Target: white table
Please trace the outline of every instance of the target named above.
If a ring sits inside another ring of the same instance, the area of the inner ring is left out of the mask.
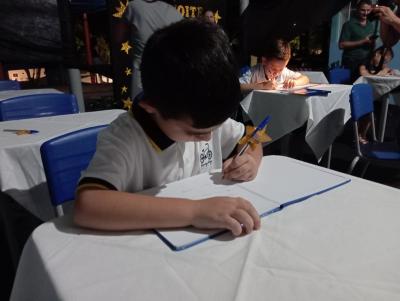
[[[0,101],[11,98],[21,96],[37,94],[59,93],[63,93],[60,91],[55,89],[49,88],[45,88],[47,89],[33,89],[13,90],[8,90],[0,91]]]
[[[320,71],[301,71],[300,70],[301,74],[305,75],[309,78],[310,82],[311,83],[315,83],[328,84],[329,82],[326,77],[324,73]]]
[[[179,252],[172,252],[153,232],[139,231],[112,233],[90,231],[74,227],[68,216],[44,224],[35,230],[25,246],[17,272],[11,300],[234,300],[322,300],[326,301],[349,300],[400,300],[400,252],[400,218],[400,190],[346,175],[352,179],[350,183],[292,206],[262,219],[261,229],[247,236],[234,239],[228,234]],[[268,160],[296,160],[271,155]],[[312,166],[319,170],[327,170],[320,167]],[[282,189],[288,188],[282,182]]]
[[[259,90],[253,91],[247,95],[241,103],[244,110],[247,113],[254,124],[258,124],[264,119],[266,115],[271,115],[271,120],[268,126],[267,131],[273,141],[278,139],[307,123],[305,140],[312,150],[316,158],[320,159],[335,139],[341,132],[346,122],[350,117],[350,110],[349,97],[351,89],[351,85],[328,85],[322,84],[311,88],[332,91],[326,96],[305,96],[279,93],[275,91]]]
[[[101,111],[55,116],[39,118],[6,121],[0,122],[0,189],[9,194],[28,210],[43,220],[48,220],[55,216],[50,203],[46,180],[40,155],[40,147],[42,143],[54,137],[80,129],[104,124],[108,124],[112,121],[125,110],[106,110]],[[40,132],[36,134],[18,136],[14,133],[4,132],[3,129],[26,129],[37,130]]]
[[[400,76],[382,76],[373,75],[369,76],[362,76],[357,79],[353,84],[363,83],[367,83],[371,85],[373,89],[374,96],[374,100],[378,100],[378,99],[382,101],[382,107],[380,116],[379,121],[379,129],[378,138],[382,143],[384,139],[388,108],[390,101],[390,93],[392,96],[393,104],[400,106],[400,97],[399,92],[393,91],[400,86]]]

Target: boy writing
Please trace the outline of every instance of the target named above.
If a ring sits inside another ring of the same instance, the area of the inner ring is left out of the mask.
[[[244,135],[243,125],[229,118],[236,110],[241,99],[239,83],[236,76],[234,61],[227,37],[219,27],[195,20],[185,20],[156,31],[147,43],[143,54],[141,67],[142,73],[143,95],[131,112],[123,114],[99,135],[96,153],[81,180],[77,192],[74,219],[78,225],[102,230],[126,230],[193,226],[199,228],[214,228],[229,229],[235,236],[261,227],[258,214],[250,202],[241,198],[229,197],[213,197],[200,200],[190,200],[182,198],[157,197],[140,194],[141,190],[157,186],[222,167],[225,179],[240,181],[252,180],[256,175],[262,156],[262,149],[259,144],[253,149],[249,148],[243,155],[234,157],[238,140]]]
[[[239,79],[241,86],[241,90],[246,93],[252,90],[273,90],[281,87],[287,89],[299,85],[304,85],[310,82],[309,81],[308,77],[298,72],[291,71],[286,67],[291,57],[291,49],[289,43],[281,39],[276,39],[267,44],[261,59],[261,63],[254,66]]]

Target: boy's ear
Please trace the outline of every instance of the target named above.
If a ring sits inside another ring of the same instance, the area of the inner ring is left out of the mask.
[[[140,106],[148,113],[150,114],[154,114],[155,113],[159,111],[150,103],[148,103],[150,102],[146,100],[142,100],[137,104]]]

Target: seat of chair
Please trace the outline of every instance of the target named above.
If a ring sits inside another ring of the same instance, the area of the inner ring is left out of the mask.
[[[373,143],[374,142],[363,145],[360,145],[363,156],[364,155],[369,158],[377,159],[382,160],[400,160],[400,149],[397,144],[398,143],[393,142]]]

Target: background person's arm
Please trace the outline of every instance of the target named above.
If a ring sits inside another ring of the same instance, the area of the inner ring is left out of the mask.
[[[369,38],[372,36],[370,35],[363,39],[355,41],[340,41],[339,44],[339,48],[342,49],[350,49],[360,47],[366,45],[372,45],[375,41],[376,40]]]
[[[400,20],[399,16],[388,7],[384,6],[378,6],[373,9],[373,12],[379,16],[381,22],[380,27],[380,32],[381,38],[385,46],[390,47],[397,43],[400,37]]]

